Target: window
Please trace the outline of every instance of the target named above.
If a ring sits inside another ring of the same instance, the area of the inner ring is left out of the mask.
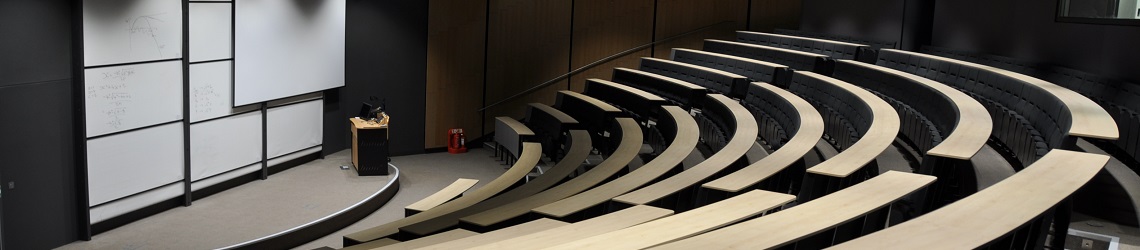
[[[1057,17],[1058,22],[1088,23],[1097,24],[1124,25],[1133,25],[1140,26],[1140,0],[1058,0]]]

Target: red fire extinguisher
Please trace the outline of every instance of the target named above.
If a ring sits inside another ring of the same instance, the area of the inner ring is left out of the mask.
[[[465,136],[462,128],[453,128],[448,131],[448,136],[449,140],[448,143],[448,152],[452,154],[464,153],[467,152],[467,148],[465,146]]]

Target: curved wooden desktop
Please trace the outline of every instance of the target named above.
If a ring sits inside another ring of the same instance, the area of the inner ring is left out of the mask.
[[[507,189],[520,180],[536,166],[541,156],[541,143],[523,143],[522,154],[512,167],[503,174],[480,188],[470,192],[464,196],[423,212],[388,223],[343,236],[344,245],[347,246],[375,240],[399,233],[399,228],[453,212],[489,198]]]
[[[813,235],[817,233],[837,226],[886,206],[899,199],[934,182],[936,177],[895,171],[890,171],[842,190],[797,206],[754,219],[658,247],[660,249],[769,249],[776,248]],[[903,249],[922,249],[920,248],[899,248]]]
[[[439,243],[416,249],[423,250],[445,250],[469,248],[473,246],[477,246],[490,244],[514,238],[532,234],[568,225],[568,223],[551,219],[542,218],[537,220],[497,230],[459,239]]]
[[[794,74],[800,74],[821,80],[853,94],[862,102],[866,104],[872,112],[873,120],[869,129],[853,145],[831,158],[807,169],[808,173],[823,175],[840,178],[844,178],[859,170],[872,161],[890,146],[898,134],[901,122],[898,115],[892,106],[870,92],[851,84],[811,72],[804,72],[798,71]]]
[[[489,250],[537,248],[543,246],[550,246],[587,238],[615,231],[673,215],[674,211],[650,206],[635,206],[564,226],[540,232],[480,246],[470,246],[470,249]]]
[[[837,245],[831,249],[882,249],[886,248],[903,249],[976,249],[1013,231],[1052,208],[1072,194],[1095,176],[1109,160],[1109,156],[1054,149],[1030,166],[1008,178],[963,199],[898,225]]]
[[[699,134],[696,122],[686,111],[676,106],[662,106],[668,115],[663,115],[662,119],[673,119],[677,128],[676,135],[670,145],[658,156],[641,167],[619,178],[573,196],[533,209],[534,212],[553,217],[562,218],[608,201],[614,197],[620,195],[647,184],[668,172],[677,168],[688,154],[693,151],[699,139]],[[666,134],[671,131],[661,131]]]
[[[461,218],[462,222],[481,227],[490,227],[510,219],[527,214],[533,209],[581,192],[597,185],[603,182],[626,167],[633,158],[637,156],[643,142],[643,133],[636,121],[630,118],[615,118],[616,122],[621,128],[621,140],[615,151],[605,160],[584,174],[552,188],[525,198],[479,213]]]
[[[1052,83],[1025,75],[994,67],[958,60],[902,50],[885,49],[885,50],[933,60],[939,60],[1002,74],[1021,81],[1028,85],[1045,90],[1058,98],[1071,112],[1072,122],[1068,134],[1073,136],[1112,140],[1119,139],[1119,129],[1113,119],[1105,109],[1087,97],[1076,92]]]
[[[712,98],[717,105],[722,105],[731,112],[736,124],[736,131],[733,132],[732,137],[724,148],[700,163],[688,169],[666,179],[623,195],[614,198],[615,201],[633,205],[644,205],[661,199],[697,184],[720,172],[739,160],[753,145],[759,132],[756,121],[749,111],[737,102],[723,95],[717,94],[710,94],[707,98]]]
[[[405,216],[409,216],[435,207],[456,198],[479,182],[477,179],[472,179],[460,178],[435,193],[424,198],[405,207]]]
[[[824,132],[823,120],[819,112],[808,102],[786,90],[765,83],[755,82],[754,86],[782,97],[782,101],[791,103],[800,119],[799,128],[788,142],[768,156],[735,172],[702,185],[703,188],[713,189],[733,193],[738,193],[764,180],[803,158],[807,154],[812,151]]]
[[[844,63],[848,63],[853,66],[876,70],[902,78],[934,90],[950,100],[959,113],[957,123],[952,126],[953,131],[943,139],[941,143],[927,151],[926,154],[956,159],[968,160],[984,146],[990,135],[993,127],[993,122],[987,110],[981,103],[962,92],[946,85],[932,80],[882,66],[848,60],[840,60]],[[941,114],[928,114],[932,115],[943,115]]]
[[[553,246],[545,249],[564,249],[568,250],[585,249],[641,249],[687,237],[705,232],[751,218],[778,207],[794,200],[796,196],[760,190],[755,190],[724,200],[685,212],[616,231],[559,245]]]
[[[568,135],[570,144],[561,160],[543,174],[513,189],[478,203],[451,213],[400,228],[401,231],[417,235],[426,235],[456,226],[459,222],[459,218],[481,212],[522,199],[543,191],[567,179],[569,175],[578,169],[588,156],[592,148],[592,140],[587,130],[568,130]],[[543,109],[544,111],[555,115],[559,114],[566,115],[562,112],[552,108],[549,110]],[[576,121],[568,116],[563,121]],[[547,105],[538,104],[534,106],[548,107]]]

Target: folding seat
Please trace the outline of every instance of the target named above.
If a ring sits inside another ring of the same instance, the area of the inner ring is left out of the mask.
[[[1140,149],[1140,115],[1131,110],[1126,109],[1119,109],[1128,125],[1126,126],[1129,135],[1127,138],[1123,137],[1117,140],[1123,140],[1126,146],[1123,147],[1126,151],[1131,152],[1133,157],[1140,158],[1140,154],[1136,154]]]

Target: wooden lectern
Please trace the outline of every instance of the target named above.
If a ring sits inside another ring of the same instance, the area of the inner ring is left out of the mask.
[[[367,121],[359,118],[350,118],[352,135],[352,163],[359,176],[374,175],[388,175],[388,167],[387,165],[389,156],[388,143],[388,125],[379,123]]]

